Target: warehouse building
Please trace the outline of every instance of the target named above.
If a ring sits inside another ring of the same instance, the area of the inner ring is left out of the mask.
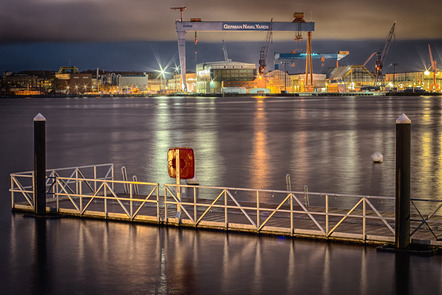
[[[197,88],[197,93],[206,94],[221,94],[224,87],[239,87],[254,88],[253,82],[256,77],[256,64],[228,61],[220,61],[218,62],[209,62],[197,64],[196,68]]]
[[[148,74],[146,73],[141,74],[143,75],[126,75],[124,76],[122,75],[118,77],[118,88],[124,93],[137,93],[147,91],[148,87]]]

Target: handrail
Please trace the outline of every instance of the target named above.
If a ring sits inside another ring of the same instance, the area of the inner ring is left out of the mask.
[[[394,197],[309,192],[306,188],[302,191],[250,189],[246,188],[220,187],[181,184],[165,184],[163,197],[160,202],[159,183],[140,182],[134,177],[130,180],[114,180],[113,163],[99,165],[47,170],[48,180],[46,184],[50,195],[49,206],[59,213],[67,212],[81,216],[103,211],[105,218],[119,216],[133,221],[148,219],[167,224],[186,224],[195,227],[213,225],[224,229],[239,228],[259,233],[273,231],[294,235],[299,233],[330,238],[346,235],[365,241],[376,238],[389,239],[394,238]],[[434,240],[441,240],[438,236],[438,228],[442,228],[442,217],[438,213],[442,208],[442,200],[433,200],[412,198],[411,202],[414,207],[411,234],[413,238],[421,238],[424,231],[430,231]],[[13,208],[27,206],[33,210],[33,172],[11,174],[11,200]],[[184,191],[179,199],[176,193],[178,188]],[[105,171],[97,172],[98,167],[109,168]],[[346,229],[351,223],[351,231]],[[67,176],[61,176],[60,171]],[[419,207],[420,202],[425,204]]]

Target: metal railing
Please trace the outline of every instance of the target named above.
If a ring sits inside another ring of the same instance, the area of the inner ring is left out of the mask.
[[[266,233],[313,236],[324,238],[342,238],[366,241],[394,241],[395,235],[395,218],[394,214],[395,198],[391,197],[319,193],[309,192],[307,187],[302,191],[260,190],[237,188],[180,185],[182,192],[179,199],[176,193],[177,189],[177,184],[165,184],[164,189],[165,222],[180,223],[196,227],[211,226],[227,230],[231,229],[244,230],[260,233]],[[417,241],[422,240],[428,240],[437,241],[441,240],[442,220],[440,213],[442,206],[442,200],[412,199],[411,215],[411,237]],[[178,212],[175,216],[167,212]]]
[[[84,179],[88,178],[98,180],[113,180],[115,176],[114,173],[114,166],[113,162],[108,164],[102,164],[74,167],[51,169],[46,169],[46,189],[49,197],[54,197],[53,193],[51,193],[52,186],[53,186],[57,177],[66,177],[66,182],[62,185],[66,187],[80,179]],[[12,207],[14,208],[16,202],[17,194],[25,199],[26,203],[34,210],[34,191],[33,187],[34,183],[34,171],[14,173],[10,174],[11,182],[11,186],[10,190]]]
[[[390,212],[383,212],[375,208],[377,204],[388,202],[394,203],[394,197],[385,197],[316,193],[305,191],[258,190],[234,188],[181,185],[187,192],[181,194],[181,200],[177,197],[175,184],[166,184],[164,190],[165,221],[169,222],[168,207],[179,213],[169,219],[179,218],[180,222],[196,226],[203,226],[206,218],[214,225],[227,229],[243,227],[249,231],[260,232],[269,232],[293,235],[299,234],[319,236],[324,238],[339,237],[353,238],[365,240],[391,240],[394,236],[394,215]]]
[[[122,214],[121,219],[128,219],[132,221],[141,215],[141,210],[148,206],[156,208],[152,213],[142,212],[145,216],[149,215],[157,219],[159,218],[159,204],[158,199],[159,183],[152,183],[128,181],[88,179],[75,179],[75,187],[65,185],[72,182],[73,178],[61,177],[57,177],[53,189],[53,193],[56,199],[56,212],[70,213],[76,215],[83,215],[95,216],[100,212],[104,212],[104,217],[107,218],[112,214],[116,217]],[[124,187],[128,192],[123,194],[118,193],[118,186]],[[139,191],[136,195],[137,190],[143,191],[141,196]]]
[[[47,209],[55,213],[79,216],[140,221],[196,227],[205,227],[221,229],[296,236],[308,236],[327,239],[349,239],[367,242],[384,241],[393,242],[395,236],[394,197],[335,194],[309,192],[307,186],[301,191],[267,190],[189,185],[179,185],[180,194],[177,194],[177,184],[164,184],[164,195],[159,197],[159,183],[138,182],[135,176],[131,180],[114,180],[114,164],[104,164],[51,170],[47,170]],[[411,199],[411,238],[418,240],[424,240],[438,243],[441,239],[442,219],[440,212],[442,208],[442,200]],[[11,196],[13,210],[34,210],[33,191],[33,172],[11,173]]]

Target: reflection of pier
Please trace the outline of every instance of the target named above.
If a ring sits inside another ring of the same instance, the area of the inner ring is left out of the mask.
[[[46,211],[63,216],[119,220],[132,222],[214,229],[332,240],[344,240],[365,243],[393,243],[395,238],[394,223],[394,197],[383,197],[272,190],[265,190],[187,185],[180,185],[181,199],[176,194],[177,184],[164,184],[164,192],[161,197],[159,183],[115,180],[113,164],[70,168],[48,170],[46,183],[47,193]],[[442,218],[437,214],[442,205],[442,201],[417,199],[413,199],[411,230],[411,236],[414,242],[442,246],[439,240],[442,229]],[[34,211],[32,172],[11,174],[11,190],[12,208],[16,211]]]

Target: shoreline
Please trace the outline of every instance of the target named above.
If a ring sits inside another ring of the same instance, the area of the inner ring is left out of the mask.
[[[114,97],[143,97],[147,98],[152,97],[251,97],[255,96],[266,97],[309,97],[313,96],[315,97],[319,96],[323,97],[334,96],[374,96],[378,97],[397,96],[440,96],[442,93],[432,92],[420,92],[416,93],[410,92],[350,92],[332,93],[312,92],[310,93],[296,93],[274,94],[252,95],[254,94],[183,94],[185,93],[168,95],[156,94],[81,94],[59,95],[0,95],[0,98],[72,98],[91,98]]]

